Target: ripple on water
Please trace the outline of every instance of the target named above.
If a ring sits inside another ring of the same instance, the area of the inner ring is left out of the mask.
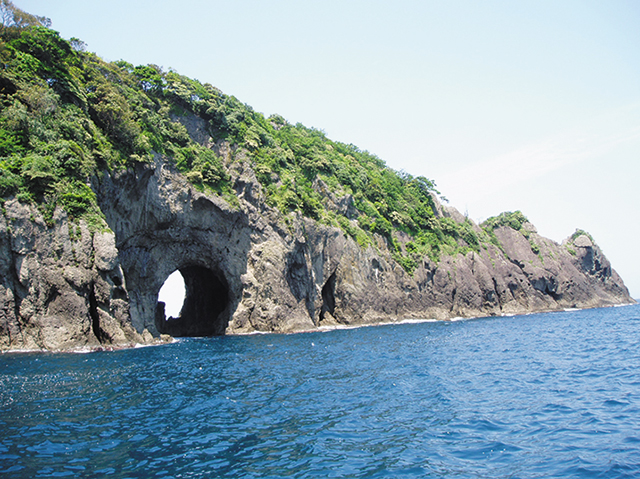
[[[640,477],[640,380],[640,337],[639,306],[443,323],[425,322],[294,335],[264,335],[184,340],[161,347],[78,355],[0,355],[0,470],[8,477],[213,477]]]

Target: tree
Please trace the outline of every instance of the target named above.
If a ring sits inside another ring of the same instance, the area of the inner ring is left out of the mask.
[[[134,68],[133,73],[139,80],[142,88],[145,92],[151,91],[158,92],[162,89],[164,82],[161,69],[155,65],[141,65]]]
[[[73,50],[77,52],[85,52],[87,47],[87,44],[81,40],[75,37],[72,37],[69,41],[70,44]]]
[[[0,35],[4,34],[8,29],[12,28],[23,29],[32,26],[43,26],[49,28],[51,25],[51,21],[48,17],[32,15],[16,7],[11,0],[0,0]]]

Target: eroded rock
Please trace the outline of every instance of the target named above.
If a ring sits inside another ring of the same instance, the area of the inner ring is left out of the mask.
[[[168,340],[167,336],[299,331],[340,324],[363,324],[412,318],[448,318],[523,313],[575,307],[593,307],[632,302],[623,283],[597,245],[585,234],[560,245],[537,234],[534,226],[526,223],[520,232],[504,226],[494,230],[500,246],[489,244],[467,254],[441,258],[437,263],[425,258],[411,276],[394,261],[382,237],[364,249],[339,229],[323,225],[297,214],[284,215],[265,204],[262,189],[249,165],[241,158],[232,164],[231,153],[224,144],[211,145],[225,157],[235,183],[239,203],[233,206],[219,196],[198,192],[158,154],[153,163],[103,176],[95,185],[99,203],[111,231],[91,231],[83,221],[72,221],[60,210],[56,211],[53,226],[46,226],[37,209],[9,199],[0,218],[0,349],[54,350],[122,346]],[[157,296],[169,274],[180,269],[187,285],[187,297],[180,318],[167,318]],[[354,218],[358,214],[349,195],[339,198],[327,195],[327,207]],[[436,213],[460,222],[468,220],[453,208],[441,206],[434,197]],[[210,143],[200,124],[183,123],[204,144]],[[318,181],[314,187],[321,189],[327,186]]]

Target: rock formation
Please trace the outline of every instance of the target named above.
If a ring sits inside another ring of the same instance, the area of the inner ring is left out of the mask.
[[[452,318],[550,311],[568,308],[587,308],[634,302],[598,246],[586,234],[578,234],[561,245],[538,235],[533,225],[526,223],[520,231],[503,225],[494,230],[496,241],[466,254],[441,258],[437,263],[425,258],[411,276],[393,259],[382,236],[364,249],[340,229],[324,225],[295,212],[285,216],[265,203],[262,189],[249,163],[236,155],[232,162],[230,147],[224,142],[215,143],[201,131],[198,140],[211,146],[224,159],[232,177],[239,202],[231,204],[218,195],[199,192],[161,156],[124,171],[105,173],[94,180],[93,188],[111,231],[92,231],[83,220],[72,220],[58,207],[51,226],[46,225],[37,208],[12,199],[5,201],[0,221],[0,350],[29,349],[64,350],[78,348],[116,347],[159,341],[162,335],[197,336],[254,332],[284,332],[313,330],[323,326],[343,324],[367,324],[413,318]],[[184,275],[187,293],[180,318],[166,318],[157,294],[167,277],[177,269]],[[354,209],[349,198],[327,198],[326,208]],[[455,209],[437,205],[437,214],[465,221]],[[194,136],[198,123],[189,128]]]
[[[34,26],[19,26],[1,31],[3,65],[0,75],[0,350],[60,350],[122,347],[170,340],[171,336],[204,336],[234,333],[302,331],[343,324],[367,324],[413,318],[441,319],[592,307],[632,302],[623,283],[589,235],[578,231],[561,246],[540,236],[520,212],[506,213],[477,226],[454,209],[439,204],[434,181],[389,169],[380,158],[351,144],[332,141],[320,130],[292,124],[279,115],[265,116],[215,87],[150,64],[135,66],[124,61],[108,63],[63,38],[36,18]],[[166,279],[178,269],[186,282],[186,297],[179,318],[168,318],[157,294]]]

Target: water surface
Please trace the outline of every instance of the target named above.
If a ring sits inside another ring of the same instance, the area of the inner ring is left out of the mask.
[[[407,477],[509,478],[550,477],[640,477],[640,306],[449,322],[392,325],[292,335],[263,335],[190,339],[166,346],[86,354],[7,354],[0,356],[0,477],[259,477]]]

